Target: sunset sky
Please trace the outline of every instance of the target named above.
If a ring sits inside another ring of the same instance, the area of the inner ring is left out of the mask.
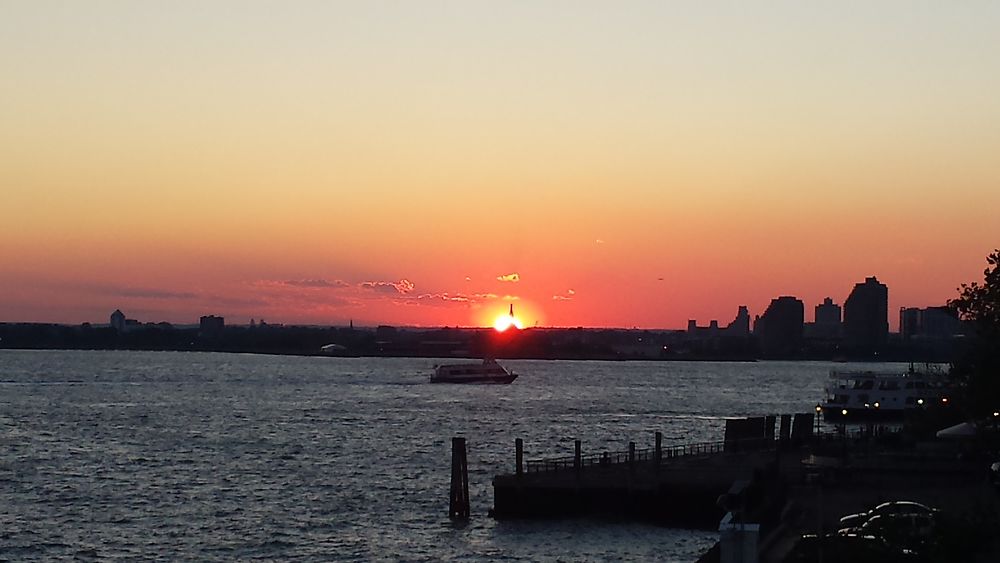
[[[105,322],[116,307],[140,321],[196,322],[201,314],[218,314],[234,325],[261,318],[274,323],[487,326],[512,303],[526,325],[682,328],[688,319],[731,321],[741,303],[759,315],[774,296],[792,293],[805,301],[808,321],[823,296],[842,304],[854,284],[873,274],[889,286],[891,325],[896,327],[899,307],[943,304],[962,282],[981,280],[986,256],[1000,241],[1000,2],[566,2],[47,1],[0,2],[0,321]]]

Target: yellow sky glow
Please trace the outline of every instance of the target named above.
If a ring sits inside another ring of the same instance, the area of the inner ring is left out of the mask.
[[[953,6],[904,2],[826,6],[786,2],[753,7],[736,4],[633,2],[618,6],[595,2],[404,4],[303,2],[280,8],[267,2],[80,3],[41,1],[0,8],[0,264],[0,321],[102,322],[115,307],[143,320],[191,321],[202,314],[222,314],[236,322],[263,317],[282,322],[489,326],[514,298],[525,325],[682,327],[689,318],[727,322],[744,303],[757,315],[777,294],[798,294],[810,309],[826,295],[841,303],[853,285],[871,274],[890,285],[890,307],[936,305],[953,296],[959,283],[979,279],[985,255],[998,245],[1000,122],[1000,37],[994,32],[1000,6],[985,1]],[[517,283],[496,279],[516,271]]]

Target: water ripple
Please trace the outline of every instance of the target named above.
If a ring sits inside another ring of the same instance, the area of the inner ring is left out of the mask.
[[[0,351],[2,402],[0,434],[0,558],[19,561],[132,559],[155,560],[447,561],[692,560],[714,541],[714,534],[608,522],[496,522],[485,516],[492,503],[491,475],[511,470],[514,437],[524,438],[527,458],[572,454],[574,438],[582,438],[584,451],[622,450],[630,439],[644,447],[658,429],[668,444],[719,439],[727,416],[810,410],[830,366],[818,363],[711,364],[620,362],[509,362],[523,376],[510,386],[450,386],[425,383],[433,360],[348,359],[181,353]],[[468,437],[473,520],[457,527],[446,518],[451,436]]]

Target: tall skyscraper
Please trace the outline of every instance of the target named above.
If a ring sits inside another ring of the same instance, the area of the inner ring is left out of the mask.
[[[780,296],[772,301],[762,316],[757,319],[754,329],[764,357],[789,357],[798,354],[802,348],[804,323],[804,305],[802,301],[792,296]]]
[[[868,355],[884,350],[888,340],[888,289],[886,285],[879,282],[875,276],[866,278],[864,283],[857,283],[844,304],[844,319],[843,326],[846,346],[854,353]]]

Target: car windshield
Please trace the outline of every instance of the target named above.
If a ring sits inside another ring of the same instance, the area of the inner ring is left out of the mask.
[[[928,513],[934,511],[929,507],[922,504],[910,501],[894,501],[881,504],[875,507],[872,514],[911,514]]]

